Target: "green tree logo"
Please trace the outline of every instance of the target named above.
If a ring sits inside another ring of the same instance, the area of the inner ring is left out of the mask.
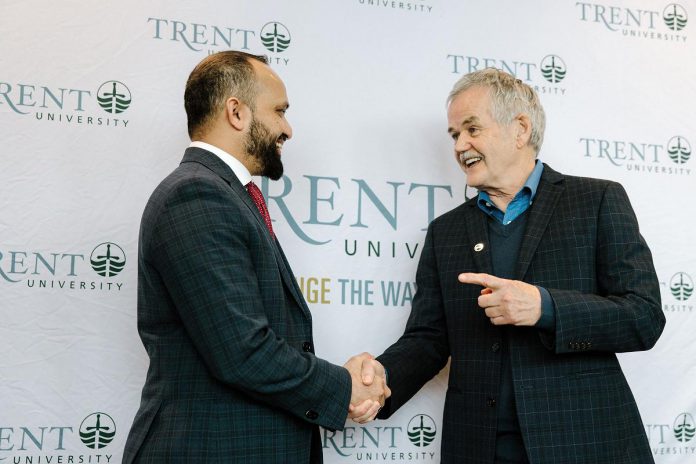
[[[689,275],[683,272],[678,272],[671,278],[670,283],[670,290],[673,295],[677,300],[681,301],[685,301],[692,295],[694,288],[693,282]]]
[[[691,148],[689,142],[684,138],[680,136],[675,136],[668,141],[667,148],[668,153],[671,160],[677,164],[682,164],[686,163],[689,159],[691,154]]]
[[[668,28],[674,31],[679,31],[683,29],[686,25],[688,21],[688,16],[686,10],[681,6],[677,4],[673,3],[667,6],[663,11],[663,17],[664,21]]]
[[[130,91],[126,85],[118,81],[107,81],[100,86],[97,92],[97,99],[100,106],[108,113],[116,114],[124,112],[131,105],[131,95]]]
[[[541,62],[540,70],[542,74],[547,81],[551,83],[559,83],[565,78],[567,70],[564,62],[558,55],[546,55]]]
[[[417,447],[426,447],[430,445],[436,436],[436,426],[434,420],[429,416],[422,414],[413,417],[410,421],[407,428],[408,439]]]
[[[276,22],[270,22],[265,24],[261,30],[261,40],[265,48],[272,52],[283,52],[288,48],[291,40],[290,32],[283,24]]]
[[[98,275],[105,277],[113,277],[120,273],[123,269],[126,263],[126,258],[124,250],[116,244],[111,242],[105,242],[95,247],[91,254],[90,259],[91,266]]]
[[[80,425],[79,434],[81,440],[88,448],[95,449],[99,449],[103,448],[113,441],[116,433],[116,428],[115,423],[110,416],[102,412],[96,412],[86,417]]]
[[[675,438],[679,441],[684,443],[688,442],[693,439],[696,434],[696,426],[693,417],[688,413],[682,413],[675,419],[674,426],[674,432]]]

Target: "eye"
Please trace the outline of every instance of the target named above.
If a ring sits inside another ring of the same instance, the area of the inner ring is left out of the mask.
[[[467,132],[471,135],[473,136],[478,134],[479,132],[479,128],[474,126],[471,126],[467,128]]]
[[[455,142],[456,142],[459,137],[460,134],[457,132],[454,132],[450,133],[450,135]]]

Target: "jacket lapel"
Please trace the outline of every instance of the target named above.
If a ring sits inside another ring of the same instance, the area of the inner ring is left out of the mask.
[[[273,250],[278,267],[283,280],[298,305],[302,310],[306,317],[311,319],[311,314],[302,295],[279,244],[276,239],[273,239],[267,231],[267,227],[257,207],[253,202],[246,189],[241,183],[234,173],[231,168],[227,165],[215,155],[203,149],[195,147],[188,147],[185,153],[182,163],[189,162],[195,162],[203,165],[221,177],[227,182],[243,204],[248,208],[258,224],[265,233],[262,234],[263,238]]]
[[[541,177],[534,200],[529,210],[526,228],[519,252],[514,278],[521,281],[525,275],[542,237],[549,223],[564,187],[562,182],[563,176],[546,165],[544,165],[544,170]]]
[[[291,292],[307,317],[307,318],[311,319],[311,313],[302,294],[295,277],[291,270],[290,266],[279,242],[276,237],[275,243],[276,254],[280,256],[282,265],[281,270],[284,278]]]
[[[467,233],[467,240],[464,245],[468,250],[472,257],[476,272],[492,274],[493,271],[488,233],[487,218],[486,214],[479,210],[477,205],[478,195],[468,201],[465,206],[472,209],[467,211],[464,216],[465,226]]]

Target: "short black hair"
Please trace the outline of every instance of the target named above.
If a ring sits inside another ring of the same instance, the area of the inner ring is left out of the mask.
[[[216,53],[205,57],[192,71],[187,81],[184,96],[184,103],[187,116],[188,134],[193,139],[201,135],[214,115],[221,110],[225,100],[231,96],[235,96],[253,109],[256,92],[255,74],[251,60],[255,60],[268,65],[268,57],[261,55],[255,55],[239,51],[230,50]]]

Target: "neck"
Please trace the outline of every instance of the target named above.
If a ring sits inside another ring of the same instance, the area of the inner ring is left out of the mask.
[[[496,207],[504,213],[508,206],[515,196],[522,188],[534,169],[535,165],[535,159],[532,159],[521,167],[512,169],[514,174],[506,185],[500,188],[483,189],[489,196]]]
[[[246,153],[245,149],[245,145],[242,140],[230,140],[230,137],[223,134],[216,133],[215,131],[211,131],[206,134],[196,139],[214,146],[224,151],[235,158],[245,166],[249,172],[253,175],[255,167],[250,161],[249,157]]]

